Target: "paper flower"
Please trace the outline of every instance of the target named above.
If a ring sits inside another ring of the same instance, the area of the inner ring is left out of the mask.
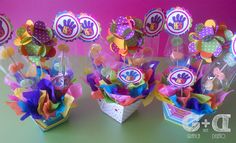
[[[14,39],[14,44],[19,47],[19,50],[21,54],[27,57],[33,62],[38,62],[41,60],[43,60],[49,58],[54,57],[56,53],[55,48],[52,46],[55,46],[57,41],[54,37],[53,33],[51,29],[46,27],[45,23],[41,21],[37,21],[34,23],[30,20],[28,20],[25,25],[24,25],[17,30],[17,36],[15,40]]]
[[[214,20],[208,20],[203,24],[198,24],[195,29],[195,32],[189,34],[189,39],[191,43],[190,43],[188,47],[190,52],[196,54],[200,54],[201,58],[205,60],[205,61],[209,63],[212,61],[212,57],[217,57],[222,53],[222,49],[233,36],[233,34],[230,30],[229,31],[225,25],[221,25],[217,26]]]
[[[143,43],[143,37],[144,35],[142,30],[143,24],[141,20],[139,19],[134,18],[130,17],[120,16],[114,21],[113,21],[109,30],[109,34],[107,38],[110,43],[110,47],[111,51],[112,51],[119,54],[123,56],[134,53],[140,49],[140,47]]]

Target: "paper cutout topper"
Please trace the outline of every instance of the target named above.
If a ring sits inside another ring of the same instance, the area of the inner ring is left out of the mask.
[[[174,71],[169,74],[167,79],[170,84],[175,86],[178,87],[186,87],[192,85],[194,81],[194,75],[190,70],[186,69],[178,69]]]
[[[79,38],[84,41],[89,42],[95,41],[99,36],[101,31],[100,25],[99,24],[93,17],[89,16],[86,14],[80,14],[79,19],[79,23],[80,23],[82,28],[82,32]]]
[[[189,52],[195,54],[200,54],[200,57],[207,62],[210,63],[212,62],[213,57],[219,57],[223,51],[223,49],[231,40],[233,36],[233,32],[232,31],[228,29],[226,25],[217,25],[217,24],[214,19],[209,19],[204,22],[206,23],[201,23],[197,24],[195,28],[195,32],[191,32],[189,35],[189,40],[190,42],[188,46]]]
[[[138,69],[134,67],[127,67],[118,72],[117,76],[120,81],[125,84],[129,84],[131,83],[135,84],[140,82],[142,79],[142,72]]]
[[[13,29],[12,24],[11,24],[9,19],[3,14],[0,14],[0,45],[2,45],[8,42],[9,39],[11,39],[13,31]]]
[[[174,8],[171,8],[168,12],[167,10],[166,19],[165,28],[167,32],[175,36],[177,36],[181,35],[185,33],[191,28],[192,24],[192,19],[189,13],[185,9],[178,7]]]
[[[236,35],[234,35],[231,42],[231,50],[232,54],[236,57]]]
[[[164,26],[165,18],[165,16],[162,10],[160,9],[154,9],[150,11],[149,10],[148,14],[146,14],[144,21],[144,30],[146,35],[150,37],[153,37],[158,35],[162,30]]]
[[[69,12],[65,11],[65,12],[60,13],[56,16],[54,21],[53,28],[55,32],[56,35],[61,39],[65,41],[72,41],[76,39],[79,36],[81,29],[79,22],[76,16],[71,12]]]

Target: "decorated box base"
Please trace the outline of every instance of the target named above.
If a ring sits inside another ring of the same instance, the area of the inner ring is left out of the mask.
[[[44,132],[49,130],[63,123],[68,120],[68,116],[69,118],[68,114],[65,118],[63,115],[61,115],[57,117],[51,117],[51,118],[47,120],[43,119],[33,119],[34,121]]]
[[[35,123],[44,131],[48,131],[48,130],[57,126],[63,123],[68,119],[71,107],[74,100],[74,97],[69,95],[70,94],[66,94],[64,98],[64,103],[65,107],[64,111],[57,116],[55,117],[50,117],[48,120],[44,119],[34,119]]]
[[[116,103],[109,103],[107,102],[103,99],[99,99],[97,100],[100,107],[103,112],[114,119],[120,123],[122,123],[131,115],[136,111],[141,103],[141,101],[139,100],[132,104],[128,106],[123,106]]]
[[[192,126],[194,122],[195,123],[197,122],[205,115],[203,114],[197,114],[193,112],[179,108],[170,104],[163,102],[163,110],[164,118],[169,121],[178,125],[183,125],[183,123],[188,126]]]

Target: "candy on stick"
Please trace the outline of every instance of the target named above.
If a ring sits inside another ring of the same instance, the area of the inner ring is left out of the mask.
[[[15,55],[15,51],[14,48],[10,47],[7,47],[3,44],[5,44],[11,39],[13,31],[13,27],[10,21],[4,14],[0,14],[0,48],[0,59],[4,60],[9,59],[12,61],[12,65],[11,63],[8,68],[9,72],[15,76],[15,77],[19,77],[17,79],[19,80],[23,78],[24,78],[24,76],[21,71],[23,69],[24,65],[24,64],[20,62],[16,62],[16,61],[13,56]],[[5,68],[1,67],[2,70],[8,75],[8,73],[3,69]]]

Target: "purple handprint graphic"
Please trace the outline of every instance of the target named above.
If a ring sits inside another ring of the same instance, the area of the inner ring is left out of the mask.
[[[70,20],[72,19],[66,19],[68,20],[63,20],[63,25],[59,24],[58,26],[62,32],[63,34],[67,35],[71,35],[73,32],[74,28],[76,28],[76,26],[74,22],[72,21]]]
[[[132,81],[135,80],[136,77],[140,75],[135,71],[127,71],[126,73],[121,76],[128,81]]]
[[[93,29],[94,23],[90,21],[84,20],[84,22],[82,24],[83,32],[86,36],[90,36],[94,34],[94,30]]]
[[[0,37],[3,37],[5,34],[5,32],[2,25],[2,21],[0,21]]]
[[[173,22],[174,23],[170,22],[167,24],[173,28],[173,29],[178,30],[182,29],[184,26],[184,21],[186,20],[186,16],[185,18],[184,15],[177,14],[177,15],[172,17]]]
[[[156,16],[151,17],[151,23],[147,23],[146,26],[150,29],[148,30],[153,31],[157,30],[158,27],[162,20],[160,16],[156,15]]]
[[[185,84],[186,82],[190,77],[188,74],[184,73],[180,74],[178,74],[177,77],[174,77],[172,78],[176,83],[181,84]]]

